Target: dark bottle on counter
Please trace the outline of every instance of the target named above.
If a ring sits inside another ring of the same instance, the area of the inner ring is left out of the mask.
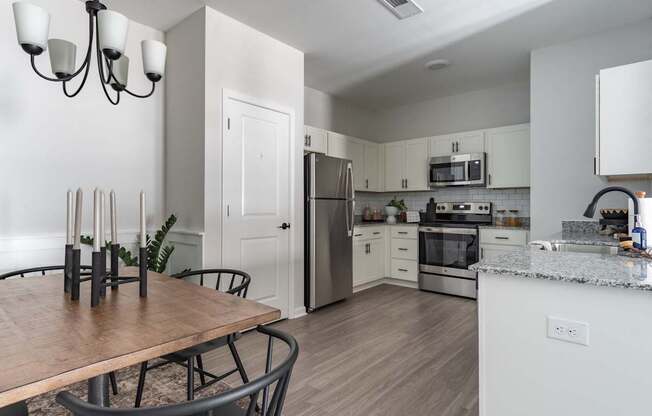
[[[646,234],[647,234],[646,230],[641,226],[638,215],[635,218],[635,225],[632,230],[631,235],[633,243],[634,248],[641,250],[647,250],[647,238]]]

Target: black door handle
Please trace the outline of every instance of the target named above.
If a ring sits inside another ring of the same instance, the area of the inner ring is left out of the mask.
[[[285,230],[290,228],[290,224],[288,223],[282,223],[278,228]]]

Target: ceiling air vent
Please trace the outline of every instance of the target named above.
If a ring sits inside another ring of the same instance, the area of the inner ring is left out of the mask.
[[[400,19],[404,19],[418,14],[423,13],[423,9],[416,3],[412,0],[377,0],[382,4]]]

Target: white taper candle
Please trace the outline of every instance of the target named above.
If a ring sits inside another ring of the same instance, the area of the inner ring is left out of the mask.
[[[116,198],[115,193],[112,189],[110,192],[110,206],[111,236],[111,240],[112,244],[118,244],[117,235],[117,223],[116,202]]]
[[[73,249],[80,249],[81,229],[82,220],[83,196],[83,192],[81,188],[79,188],[76,193],[75,215],[74,238],[74,242]]]
[[[100,252],[100,237],[101,239],[100,232],[100,192],[97,187],[94,192],[93,217],[93,240],[94,238],[93,251],[96,252]]]
[[[74,222],[73,199],[73,193],[71,190],[67,190],[67,205],[66,228],[66,245],[73,245],[74,226]]]
[[[145,192],[141,190],[140,197],[140,247],[146,247],[146,220],[145,197]]]
[[[99,212],[100,218],[100,247],[105,247],[106,237],[105,219],[106,215],[106,208],[105,195],[104,191],[100,191],[100,214]]]

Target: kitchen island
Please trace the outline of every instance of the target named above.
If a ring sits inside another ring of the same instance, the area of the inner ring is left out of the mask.
[[[480,416],[611,415],[648,414],[650,405],[648,397],[652,386],[652,264],[649,260],[602,254],[543,251],[526,248],[508,252],[470,267],[478,272],[479,349],[480,371]],[[576,239],[561,239],[556,242],[581,242]]]

